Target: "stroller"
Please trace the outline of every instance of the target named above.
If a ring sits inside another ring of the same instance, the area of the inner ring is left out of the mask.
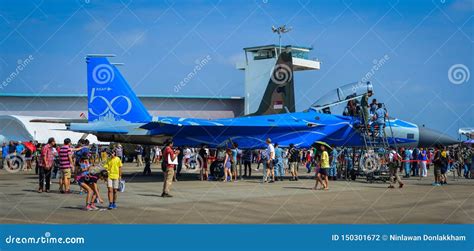
[[[209,177],[208,179],[212,181],[218,181],[223,179],[224,177],[224,166],[225,150],[221,149],[218,149],[217,152],[217,158],[210,166],[209,172],[210,171]]]

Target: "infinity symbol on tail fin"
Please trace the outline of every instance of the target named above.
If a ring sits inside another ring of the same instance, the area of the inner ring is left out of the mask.
[[[104,115],[109,111],[111,111],[114,115],[121,116],[127,115],[131,111],[132,105],[131,101],[128,97],[121,95],[117,96],[113,98],[109,101],[108,99],[103,96],[99,95],[95,95],[95,88],[93,88],[91,94],[89,102],[91,105],[95,100],[99,99],[104,101],[107,106],[106,107],[102,112],[98,114],[91,109],[93,108],[89,108],[89,112],[94,115],[96,116],[100,116]],[[114,107],[113,105],[119,98],[123,98],[127,103],[127,109],[122,113],[117,112]]]

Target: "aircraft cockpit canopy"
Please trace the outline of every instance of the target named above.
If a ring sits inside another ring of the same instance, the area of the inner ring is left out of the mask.
[[[311,105],[311,109],[324,112],[329,109],[333,106],[348,102],[348,101],[356,99],[360,99],[363,95],[373,91],[373,85],[369,82],[355,82],[353,83],[349,83],[329,92],[324,95]]]

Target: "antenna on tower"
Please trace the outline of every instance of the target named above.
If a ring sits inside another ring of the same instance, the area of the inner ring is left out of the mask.
[[[287,29],[286,25],[283,25],[278,27],[272,26],[272,31],[273,33],[277,33],[279,37],[279,55],[281,52],[281,40],[282,34],[290,32],[292,29],[292,27],[288,27]]]

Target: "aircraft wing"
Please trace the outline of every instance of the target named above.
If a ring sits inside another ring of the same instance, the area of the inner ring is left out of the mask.
[[[69,119],[53,118],[49,118],[47,119],[34,119],[30,120],[30,122],[39,123],[57,123],[62,124],[79,123],[88,123],[88,120],[86,119]]]

